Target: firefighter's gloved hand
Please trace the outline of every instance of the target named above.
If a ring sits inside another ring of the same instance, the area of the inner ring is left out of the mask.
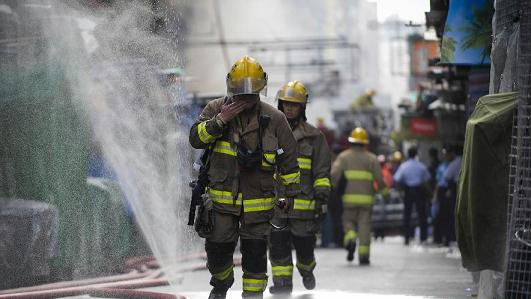
[[[325,217],[328,211],[328,207],[327,203],[323,202],[319,200],[315,200],[314,217],[314,218],[320,220],[318,221],[322,221]]]
[[[326,215],[328,207],[327,202],[328,194],[321,192],[315,192],[313,197],[314,197],[315,202],[314,213],[314,218],[320,221],[322,221]]]
[[[276,203],[276,204],[279,209],[280,210],[285,213],[289,213],[290,210],[293,206],[294,199],[290,197],[285,197],[287,198],[279,198]]]
[[[320,230],[321,224],[322,222],[325,218],[327,211],[327,207],[328,207],[326,202],[321,200],[315,199],[314,216],[314,220],[313,218],[312,224],[309,230],[314,233],[318,233]]]

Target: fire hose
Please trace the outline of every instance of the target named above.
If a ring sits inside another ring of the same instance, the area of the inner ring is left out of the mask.
[[[72,281],[62,282],[30,287],[26,287],[0,291],[0,298],[36,299],[52,298],[85,295],[89,295],[93,297],[128,298],[157,299],[186,299],[184,296],[152,291],[138,290],[135,288],[144,288],[169,285],[168,280],[162,277],[164,273],[160,270],[154,270],[151,268],[159,265],[153,257],[138,257],[127,262],[125,266],[149,269],[142,272],[136,270],[123,274],[104,277]],[[178,257],[176,261],[186,261],[204,257],[204,253]],[[205,265],[200,266],[195,266],[179,269],[179,272],[189,272],[207,269]],[[241,259],[235,259],[234,264],[241,265]]]

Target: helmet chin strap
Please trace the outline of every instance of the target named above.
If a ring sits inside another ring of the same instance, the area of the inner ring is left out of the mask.
[[[291,128],[294,129],[298,124],[300,120],[301,116],[299,114],[299,116],[295,118],[289,119],[288,120],[289,123]]]

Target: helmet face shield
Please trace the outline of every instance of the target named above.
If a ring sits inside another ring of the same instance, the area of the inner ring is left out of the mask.
[[[246,77],[236,80],[229,77],[227,79],[227,92],[228,96],[232,96],[250,94],[258,95],[261,94],[265,96],[267,95],[267,83],[266,78],[258,78]]]
[[[258,95],[262,94],[267,97],[267,75],[263,70],[260,64],[253,58],[245,56],[234,63],[226,78],[227,91],[227,95],[231,97],[239,95]]]

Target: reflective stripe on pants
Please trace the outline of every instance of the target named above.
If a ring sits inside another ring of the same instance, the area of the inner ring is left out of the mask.
[[[286,277],[292,277],[293,273],[293,266],[291,265],[287,265],[289,266],[272,266],[272,273],[274,278],[277,277],[285,276]]]
[[[266,289],[267,283],[267,279],[259,279],[243,278],[243,291],[256,292],[262,292]]]

